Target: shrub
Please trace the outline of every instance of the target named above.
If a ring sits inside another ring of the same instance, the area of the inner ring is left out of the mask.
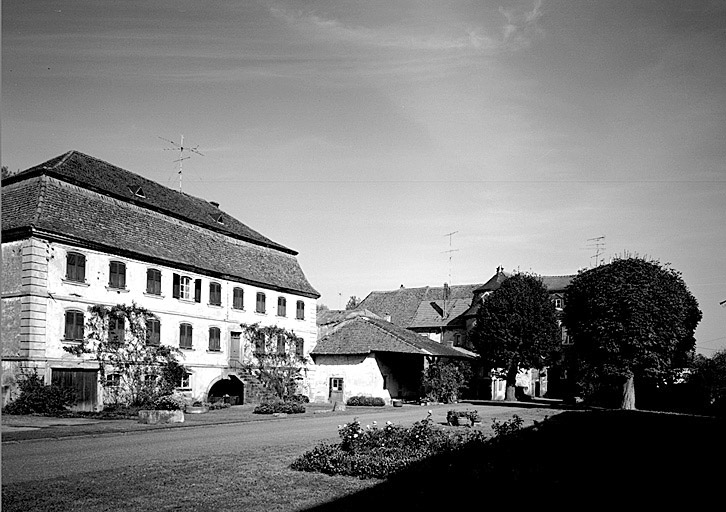
[[[295,394],[287,398],[287,402],[288,401],[295,403],[309,403],[310,401],[309,397],[303,394]]]
[[[258,404],[252,412],[256,414],[266,414],[283,413],[292,414],[303,413],[306,411],[305,406],[297,402],[273,401],[269,401]]]
[[[4,407],[3,412],[7,414],[50,414],[66,411],[67,407],[73,405],[76,401],[75,393],[71,389],[54,385],[45,385],[43,378],[37,374],[37,370],[33,370],[33,372],[25,375],[25,377],[17,383],[20,389],[20,394],[15,400]]]
[[[153,405],[153,409],[158,410],[183,410],[185,405],[184,400],[180,398],[173,395],[164,395],[154,400]]]
[[[522,418],[515,414],[511,419],[503,422],[500,422],[493,418],[492,424],[492,428],[498,438],[507,436],[517,432],[522,429],[523,423]]]
[[[385,402],[383,398],[379,397],[364,396],[360,395],[351,397],[347,400],[346,404],[350,406],[384,406]]]
[[[423,420],[415,423],[409,428],[400,427],[389,422],[381,429],[374,423],[363,428],[357,419],[349,424],[339,426],[340,443],[336,445],[330,444],[321,444],[301,456],[291,464],[291,469],[335,475],[356,476],[360,478],[385,478],[431,455],[448,453],[485,442],[486,438],[481,431],[454,432],[435,427],[429,415]]]
[[[224,401],[220,401],[213,403],[209,404],[209,410],[213,410],[230,408],[231,404],[223,402]]]

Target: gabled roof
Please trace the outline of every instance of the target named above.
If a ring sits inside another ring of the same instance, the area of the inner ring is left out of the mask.
[[[437,300],[428,302],[422,301],[417,311],[408,328],[413,329],[434,328],[448,325],[460,315],[468,309],[471,303],[471,297],[465,299]]]
[[[384,352],[401,353],[454,358],[471,358],[470,353],[437,343],[413,332],[381,319],[359,315],[345,320],[339,323],[332,332],[322,338],[311,352],[312,357],[320,355],[346,355],[367,354],[377,352]]]
[[[157,208],[149,208],[134,202],[111,197],[100,190],[72,185],[54,173],[36,172],[23,172],[2,183],[2,233],[5,240],[40,232],[51,238],[82,247],[93,248],[141,260],[246,283],[299,294],[310,297],[319,297],[317,291],[311,286],[299,265],[294,252],[273,244],[266,244],[243,237],[238,237],[166,214]],[[162,193],[160,185],[143,184],[147,199],[152,192]],[[193,198],[177,209],[191,208],[197,201],[204,211],[204,201]],[[103,176],[105,166],[97,170]],[[167,197],[173,196],[167,188]]]
[[[218,208],[217,204],[171,189],[139,175],[78,151],[72,150],[64,154],[11,176],[2,182],[8,184],[42,174],[55,177],[63,181],[169,215],[223,234],[296,255],[296,251],[283,246],[267,238]]]
[[[417,288],[401,288],[389,291],[372,291],[357,307],[369,310],[384,318],[389,314],[392,323],[405,328],[412,327],[423,302],[429,304],[433,301],[438,304],[439,300],[443,305],[444,293],[444,287],[430,287],[426,286]],[[468,285],[454,285],[449,287],[449,302],[462,301],[471,301],[475,289],[481,286],[480,284],[470,284]],[[453,315],[447,315],[448,319],[454,319]]]

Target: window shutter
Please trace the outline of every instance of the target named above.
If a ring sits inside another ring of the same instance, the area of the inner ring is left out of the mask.
[[[180,275],[175,273],[173,275],[173,295],[172,293],[173,298],[179,298],[180,296]]]
[[[196,279],[195,281],[195,285],[194,298],[195,302],[201,302],[201,294],[202,280],[200,279]]]
[[[75,314],[71,312],[66,312],[65,317],[65,339],[74,339],[75,318]]]

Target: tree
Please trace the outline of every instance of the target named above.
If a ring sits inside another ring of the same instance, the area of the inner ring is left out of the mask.
[[[712,357],[707,357],[700,354],[695,355],[690,366],[690,370],[687,376],[687,380],[695,389],[696,393],[701,399],[699,405],[704,409],[709,410],[722,415],[726,412],[726,349],[714,353]]]
[[[635,379],[671,379],[686,366],[695,345],[694,331],[702,316],[696,300],[687,288],[679,272],[657,262],[635,257],[627,257],[578,273],[568,288],[563,320],[573,342],[582,381],[592,389],[597,388],[599,382],[614,382],[620,385],[622,393],[620,403],[621,409],[635,409]]]
[[[318,314],[322,311],[326,311],[330,308],[326,305],[322,303],[316,303],[316,311]]]
[[[304,340],[293,332],[276,326],[261,326],[257,323],[251,325],[241,324],[246,338],[253,349],[243,364],[243,371],[256,375],[267,389],[279,398],[284,400],[296,394],[298,390],[298,382],[301,378],[306,359],[303,352]]]
[[[161,396],[170,394],[189,370],[177,361],[181,353],[178,348],[154,343],[150,339],[150,332],[147,328],[156,317],[151,311],[132,303],[131,307],[122,303],[112,307],[101,305],[93,305],[88,308],[90,315],[85,327],[85,336],[79,345],[64,346],[64,350],[78,356],[92,354],[98,362],[101,381],[104,391],[104,402],[128,406],[144,406]]]
[[[506,379],[506,400],[515,401],[516,377],[519,369],[540,368],[545,366],[559,346],[560,337],[555,307],[541,278],[529,274],[519,273],[505,280],[498,289],[485,297],[477,313],[476,323],[470,335],[471,341],[485,368],[501,378]]]
[[[471,375],[470,364],[463,362],[459,362],[455,360],[443,359],[436,359],[428,364],[423,372],[422,381],[424,396],[431,401],[446,403],[451,403],[457,401],[462,391],[466,388]]]
[[[352,310],[356,308],[360,303],[361,301],[358,297],[354,296],[351,296],[348,301],[346,305],[345,310]]]

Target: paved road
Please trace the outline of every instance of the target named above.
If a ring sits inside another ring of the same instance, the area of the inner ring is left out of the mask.
[[[237,453],[243,458],[246,452],[258,452],[266,446],[298,446],[301,452],[321,441],[338,439],[337,426],[342,422],[353,420],[353,416],[322,416],[299,418],[292,416],[265,421],[158,430],[92,437],[87,436],[2,444],[2,483],[35,481],[117,468],[131,467],[148,462],[180,461],[206,456],[225,455]],[[363,425],[376,421],[381,425],[390,420],[402,425],[408,425],[425,417],[427,408],[405,407],[392,413],[391,409],[375,409],[354,413]],[[550,411],[477,407],[485,425],[490,425],[492,417],[507,418],[519,413],[531,425],[531,418],[539,419]],[[445,422],[447,406],[431,407],[434,422]]]

